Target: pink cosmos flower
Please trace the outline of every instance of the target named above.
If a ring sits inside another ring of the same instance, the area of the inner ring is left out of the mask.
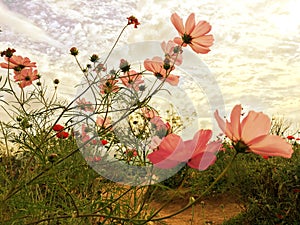
[[[167,127],[165,123],[161,118],[160,116],[156,116],[154,117],[150,120],[150,124],[151,122],[155,127],[157,130],[166,129],[167,129]]]
[[[165,54],[165,58],[169,60],[170,60],[171,64],[180,65],[181,65],[183,60],[182,57],[182,53],[181,46],[177,45],[174,41],[170,40],[166,43],[164,40],[161,44],[161,47]]]
[[[120,62],[119,68],[120,68],[122,72],[129,72],[130,70],[131,65],[130,65],[128,61],[124,59],[121,59]]]
[[[214,114],[219,126],[226,136],[234,142],[233,145],[235,149],[239,152],[252,152],[259,155],[263,157],[270,156],[280,156],[290,158],[293,152],[292,146],[279,136],[269,134],[271,126],[271,121],[269,117],[261,112],[250,111],[246,117],[240,122],[241,112],[242,108],[241,105],[236,105],[233,109],[230,116],[231,122],[227,120],[225,121],[220,117],[218,111],[216,110],[215,114]]]
[[[89,101],[85,101],[87,100],[85,98],[81,98],[76,101],[76,102],[80,110],[83,110],[87,112],[88,111],[93,112],[94,110],[93,104]]]
[[[120,87],[115,84],[119,81],[113,78],[106,78],[108,79],[103,79],[100,85],[99,86],[101,95],[102,94],[104,94],[115,93],[119,91]]]
[[[134,89],[135,91],[139,91],[139,85],[145,82],[144,81],[142,78],[141,74],[140,74],[133,70],[132,70],[125,73],[124,72],[124,76],[120,77],[120,78],[122,82],[126,87]]]
[[[90,140],[90,136],[87,134],[88,130],[88,127],[84,124],[82,124],[81,131],[81,139],[83,143],[88,142]]]
[[[102,63],[100,63],[96,66],[95,67],[93,70],[94,71],[98,74],[102,73],[100,72],[105,72],[107,70],[104,64]]]
[[[153,150],[156,150],[157,148],[160,144],[162,140],[163,139],[159,138],[159,136],[153,136],[151,139],[151,141],[149,145],[149,148]]]
[[[167,122],[166,123],[162,120],[160,116],[154,116],[150,121],[150,122],[154,128],[156,132],[156,135],[162,138],[166,136],[170,133],[171,133],[172,129],[171,125]]]
[[[158,113],[155,109],[146,107],[144,107],[140,108],[141,111],[143,116],[148,119],[152,119],[153,117],[158,116]]]
[[[38,73],[38,71],[36,70],[33,71],[31,67],[30,69],[23,69],[19,72],[15,72],[15,74],[14,78],[16,82],[19,82],[19,86],[22,88],[23,88],[32,84],[32,80],[33,81],[39,78]]]
[[[111,119],[110,117],[106,117],[105,120],[103,117],[99,116],[98,118],[97,116],[96,124],[101,127],[104,128],[106,128],[110,126],[111,124]]]
[[[195,15],[194,13],[190,14],[186,21],[185,26],[183,24],[183,20],[179,17],[177,13],[173,13],[171,16],[171,21],[180,35],[180,37],[178,37],[174,38],[174,42],[185,47],[185,46],[189,45],[196,53],[200,53],[205,54],[209,52],[210,51],[209,47],[212,46],[214,40],[213,35],[206,33],[209,33],[211,29],[211,25],[207,22],[205,21],[201,21],[196,24],[195,21]]]
[[[221,146],[221,141],[214,142],[208,143],[212,135],[212,130],[206,130],[200,129],[194,136],[192,140],[183,141],[179,135],[172,133],[163,138],[156,151],[153,152],[148,155],[148,158],[156,167],[164,169],[172,168],[182,162],[186,162],[190,167],[200,170],[204,170],[214,163],[216,159],[216,153]]]
[[[151,72],[153,72],[156,77],[161,80],[165,80],[167,82],[171,85],[175,86],[178,85],[179,81],[179,76],[173,75],[170,74],[170,73],[174,68],[174,67],[166,69],[165,70],[165,65],[161,57],[153,57],[153,60],[147,59],[144,61],[144,65],[145,69]]]
[[[13,55],[11,58],[5,57],[5,60],[10,63],[0,63],[0,67],[3,68],[10,69],[14,69],[16,71],[20,71],[25,68],[29,68],[36,67],[36,63],[35,62],[31,62],[29,58],[28,57],[22,58],[24,57],[20,56]]]

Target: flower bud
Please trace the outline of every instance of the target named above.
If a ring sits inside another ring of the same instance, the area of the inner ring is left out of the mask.
[[[54,79],[53,83],[56,85],[59,84],[59,79]]]
[[[98,61],[99,60],[99,56],[95,54],[94,54],[90,57],[90,61],[93,62],[93,63]]]
[[[76,47],[72,47],[70,50],[70,54],[74,56],[77,56],[79,53],[78,49]]]
[[[123,59],[121,59],[120,62],[119,68],[120,68],[122,72],[128,72],[130,69],[130,65],[127,60]]]

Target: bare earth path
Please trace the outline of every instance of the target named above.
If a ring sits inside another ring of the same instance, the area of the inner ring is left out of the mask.
[[[171,225],[221,225],[223,221],[235,216],[242,210],[241,208],[232,197],[225,195],[219,195],[217,196],[211,197],[203,199],[199,204],[198,202],[195,206],[176,216],[165,220],[166,224]],[[187,204],[188,200],[180,199],[176,199],[167,207],[160,213],[160,216],[165,216],[169,214],[178,210]],[[156,201],[151,204],[153,207],[158,208],[163,204]],[[160,222],[156,224],[161,224]]]

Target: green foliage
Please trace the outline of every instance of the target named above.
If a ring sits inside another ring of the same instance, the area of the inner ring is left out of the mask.
[[[294,154],[291,159],[287,159],[279,157],[271,157],[267,159],[254,154],[239,154],[231,167],[227,172],[211,190],[206,196],[211,196],[219,194],[225,194],[233,197],[236,201],[244,210],[237,216],[223,223],[227,225],[236,224],[256,224],[260,225],[279,224],[297,224],[300,219],[300,214],[299,210],[300,204],[300,145],[293,141]],[[227,151],[218,153],[218,159],[215,164],[204,171],[197,171],[190,168],[185,171],[184,183],[180,184],[187,189],[189,194],[193,196],[200,196],[212,183],[224,169],[232,157],[234,153],[227,143],[223,143]],[[179,179],[177,175],[170,178],[164,182],[167,187],[178,188],[180,185],[174,186]],[[159,189],[161,193],[165,189]],[[161,197],[164,194],[160,193]]]
[[[300,208],[300,161],[299,146],[294,144],[294,149],[295,151],[291,159],[287,159],[276,157],[267,159],[267,160],[255,155],[240,155],[232,167],[230,179],[228,180],[231,185],[230,192],[235,194],[238,198],[239,202],[244,206],[245,210],[242,214],[237,217],[230,220],[225,224],[278,224],[297,224],[300,219],[299,206]]]

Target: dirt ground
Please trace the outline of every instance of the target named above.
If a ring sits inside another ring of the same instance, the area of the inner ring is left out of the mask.
[[[242,209],[236,202],[233,198],[227,195],[219,195],[212,197],[208,198],[204,198],[201,202],[197,203],[193,208],[190,208],[183,212],[169,219],[164,220],[165,223],[169,225],[220,225],[226,220],[238,214]],[[170,214],[178,210],[187,204],[189,200],[180,199],[176,199],[168,206],[160,212],[159,216],[165,216]],[[153,207],[158,208],[163,204],[156,201],[151,204]],[[161,223],[154,223],[157,224],[163,224]]]

